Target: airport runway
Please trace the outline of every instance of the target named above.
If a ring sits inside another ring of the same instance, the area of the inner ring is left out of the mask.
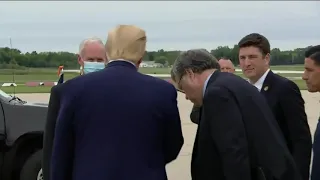
[[[191,180],[190,173],[190,168],[191,156],[196,129],[197,127],[190,121],[189,116],[190,112],[192,108],[192,103],[186,100],[183,94],[179,93],[178,100],[178,104],[181,118],[183,131],[185,142],[183,147],[178,158],[167,166],[168,179],[177,180]],[[319,107],[320,93],[314,93],[312,94],[306,91],[302,91],[302,94],[305,101],[306,110],[310,127],[312,134],[314,133],[319,115],[320,109]],[[49,94],[20,94],[17,96],[24,100],[32,102],[41,102],[46,103],[49,99]]]

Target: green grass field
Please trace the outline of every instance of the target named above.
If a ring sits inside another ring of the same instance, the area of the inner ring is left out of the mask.
[[[14,87],[1,87],[0,89],[5,92],[9,94],[13,94],[14,92],[18,94],[21,93],[50,93],[50,91],[52,87],[39,86],[35,87],[19,86],[17,86],[17,88],[16,86],[14,90]]]
[[[57,81],[58,79],[57,70],[55,69],[48,69],[42,68],[44,69],[34,69],[16,70],[14,72],[10,69],[6,69],[0,70],[0,83],[9,82],[13,82],[14,80],[16,84],[23,84],[27,82],[36,82],[53,81]],[[141,73],[148,74],[169,74],[170,72],[170,68],[142,68],[139,70]],[[79,73],[71,73],[67,72],[69,73],[65,73],[64,77],[66,80],[71,79],[79,75]],[[15,74],[14,76],[13,78],[13,74]]]
[[[29,87],[25,86],[25,82],[44,82],[49,81],[56,82],[58,79],[57,73],[57,69],[37,68],[30,68],[28,69],[23,69],[15,70],[14,72],[15,76],[13,81],[13,71],[9,69],[4,69],[0,70],[0,83],[11,82],[15,82],[18,86],[14,88],[12,87],[0,87],[4,91],[8,93],[13,93],[14,91],[17,93],[46,93],[50,92],[51,87],[40,86],[36,87]],[[140,68],[139,71],[146,74],[170,74],[170,68]],[[291,66],[272,66],[271,69],[274,70],[288,70],[303,71],[303,65],[293,65]],[[301,90],[307,89],[306,88],[304,81],[300,79],[296,79],[292,80],[300,87]],[[79,73],[65,73],[65,81],[71,79],[79,75]],[[288,78],[293,77],[300,77],[302,74],[291,74],[279,74]],[[242,72],[237,72],[236,74],[243,77]]]

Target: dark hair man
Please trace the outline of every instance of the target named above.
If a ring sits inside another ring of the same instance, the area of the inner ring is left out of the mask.
[[[264,179],[271,180],[275,179],[280,180],[300,180],[300,175],[297,169],[274,118],[272,113],[264,97],[260,95],[258,91],[245,80],[238,76],[231,73],[226,73],[218,71],[220,67],[216,58],[207,51],[203,49],[193,49],[181,53],[174,63],[171,73],[172,80],[177,84],[178,88],[184,91],[187,98],[197,106],[202,106],[201,118],[198,127],[193,150],[191,166],[191,173],[192,179],[201,180],[213,179],[226,180],[259,180]]]
[[[298,87],[295,83],[288,79],[273,73],[270,69],[269,63],[270,61],[270,44],[267,38],[260,34],[256,33],[248,34],[240,40],[238,44],[239,48],[239,63],[243,73],[249,80],[249,82],[255,86],[266,99],[273,114],[276,119],[284,137],[287,143],[287,145],[300,171],[303,180],[309,179],[309,172],[311,155],[312,141],[304,105],[304,101],[301,95],[301,93]]]
[[[308,49],[305,53],[305,60],[304,65],[305,69],[304,73],[302,77],[306,82],[307,87],[309,92],[313,93],[316,92],[320,92],[320,45],[318,45]],[[314,135],[313,154],[313,160],[311,176],[311,180],[319,180],[320,178],[320,127],[320,123],[318,122],[316,130]]]

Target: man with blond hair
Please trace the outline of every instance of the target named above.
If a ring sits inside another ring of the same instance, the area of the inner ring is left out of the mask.
[[[107,55],[109,62],[104,70],[91,73],[65,82],[65,91],[61,98],[61,107],[56,126],[52,162],[51,180],[86,180],[90,179],[101,180],[105,179],[120,180],[167,180],[165,165],[177,158],[183,144],[181,125],[177,104],[177,93],[173,85],[163,80],[139,73],[137,70],[146,50],[146,32],[138,27],[129,25],[120,25],[109,32],[106,47]]]

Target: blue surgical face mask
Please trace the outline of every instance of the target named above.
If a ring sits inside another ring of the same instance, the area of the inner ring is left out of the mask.
[[[105,68],[105,64],[102,62],[90,62],[84,61],[84,65],[83,70],[84,74],[85,74],[98,71],[103,69]]]

